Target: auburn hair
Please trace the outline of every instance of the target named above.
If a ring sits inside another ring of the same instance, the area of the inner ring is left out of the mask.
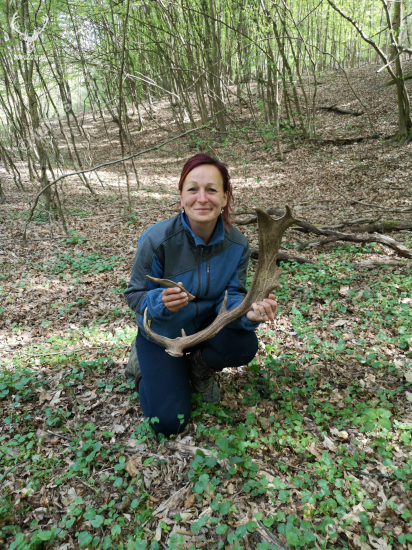
[[[201,165],[213,165],[218,169],[221,175],[223,183],[223,189],[227,196],[227,203],[223,210],[222,216],[225,226],[232,226],[232,224],[229,213],[233,197],[231,181],[230,175],[227,167],[225,164],[205,153],[198,153],[186,161],[181,173],[178,187],[180,192],[182,192],[184,182],[187,176],[192,170]]]

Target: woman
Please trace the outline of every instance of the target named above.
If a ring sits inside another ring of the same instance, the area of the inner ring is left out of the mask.
[[[253,304],[249,312],[220,331],[216,336],[189,350],[185,357],[172,357],[165,353],[166,349],[149,339],[143,328],[143,313],[146,307],[154,332],[173,338],[180,336],[182,327],[188,336],[208,326],[217,315],[227,289],[229,298],[227,305],[228,310],[238,305],[244,297],[249,254],[248,242],[244,235],[231,225],[229,214],[232,192],[229,173],[225,165],[206,154],[197,154],[184,164],[179,183],[181,213],[170,219],[157,223],[144,232],[140,238],[129,285],[125,293],[127,303],[135,313],[139,330],[135,345],[140,369],[136,378],[142,410],[147,418],[158,418],[153,427],[158,432],[168,436],[183,431],[189,419],[191,403],[191,383],[193,391],[201,393],[205,402],[218,403],[221,394],[214,374],[226,367],[237,367],[249,363],[257,352],[258,342],[254,331],[261,321],[272,320],[277,309],[273,294],[261,302]],[[197,298],[189,302],[187,294],[178,287],[166,289],[149,280],[146,275],[158,278],[166,278],[182,284],[185,289]]]

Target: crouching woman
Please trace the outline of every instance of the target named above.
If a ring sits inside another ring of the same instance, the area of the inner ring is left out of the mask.
[[[229,214],[232,192],[229,173],[225,165],[206,154],[197,154],[184,164],[179,183],[181,212],[174,217],[155,224],[145,231],[139,239],[130,282],[125,294],[128,305],[136,314],[138,329],[136,348],[139,368],[136,373],[136,384],[143,412],[147,418],[159,420],[152,425],[156,432],[168,436],[183,431],[190,417],[191,391],[201,394],[205,402],[216,403],[220,401],[220,390],[216,374],[226,367],[237,367],[249,363],[257,352],[258,342],[254,331],[262,321],[272,320],[276,312],[276,303],[273,295],[258,303],[254,303],[247,314],[226,326],[215,336],[188,350],[184,357],[173,357],[167,354],[164,348],[150,339],[143,328],[143,312],[147,308],[152,329],[157,333],[172,338],[181,337],[181,328],[188,336],[207,327],[216,317],[227,290],[228,294],[227,310],[232,309],[242,301],[246,293],[246,276],[250,256],[248,242],[244,235],[231,225]],[[146,276],[171,280],[181,285],[196,298],[190,302],[187,294],[178,287],[165,288],[149,280]]]

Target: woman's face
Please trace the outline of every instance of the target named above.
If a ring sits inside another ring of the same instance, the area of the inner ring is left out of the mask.
[[[181,198],[181,204],[184,208],[189,220],[198,224],[209,224],[217,219],[221,213],[221,209],[225,207],[227,202],[227,194],[223,189],[223,182],[222,177],[218,168],[212,165],[200,165],[192,170],[185,178],[180,196]]]

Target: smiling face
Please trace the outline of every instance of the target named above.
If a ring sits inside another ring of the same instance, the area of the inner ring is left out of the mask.
[[[180,195],[181,199],[181,205],[183,206],[191,224],[193,231],[195,226],[215,226],[217,220],[221,212],[221,209],[225,207],[227,202],[227,193],[224,192],[222,176],[218,168],[213,165],[204,164],[198,166],[188,173],[184,181]]]

